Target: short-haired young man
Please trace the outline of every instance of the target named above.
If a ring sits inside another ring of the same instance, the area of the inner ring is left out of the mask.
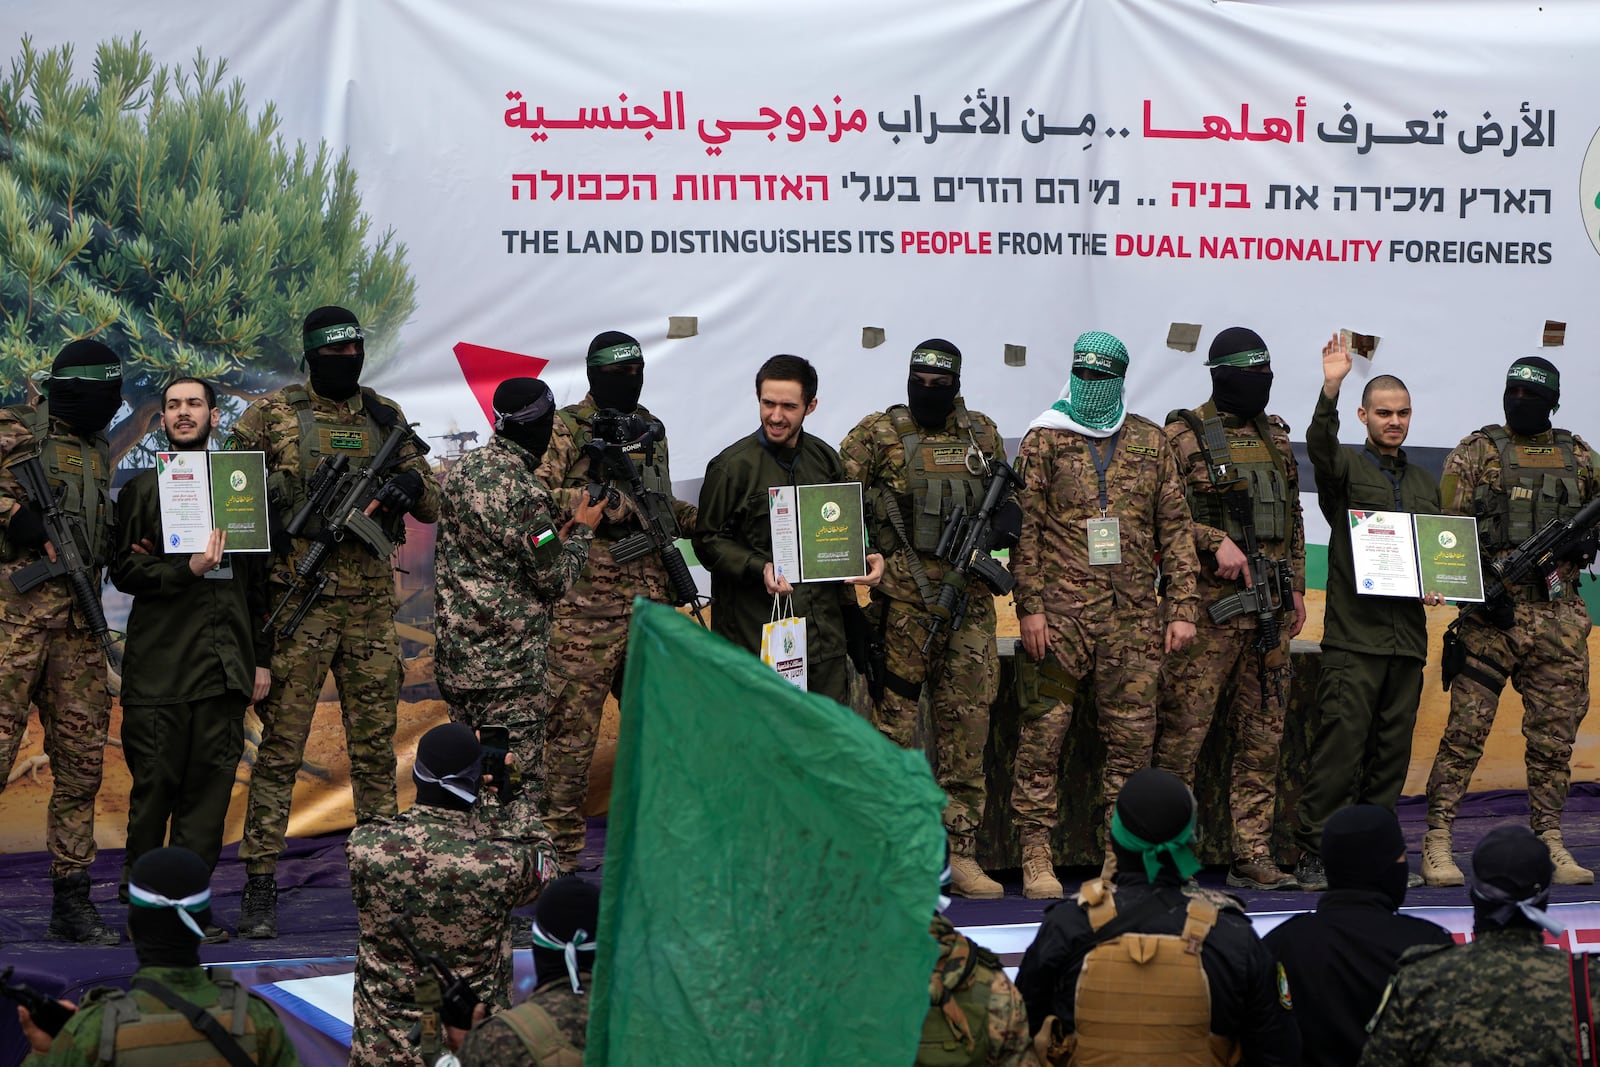
[[[757,430],[726,448],[709,462],[700,495],[698,520],[693,542],[699,561],[710,571],[712,580],[712,630],[753,652],[759,651],[763,625],[770,621],[774,596],[793,597],[794,614],[807,619],[807,689],[849,705],[849,685],[843,611],[856,603],[855,584],[877,585],[885,565],[880,553],[868,553],[869,575],[840,583],[793,584],[774,569],[766,490],[772,486],[821,484],[846,481],[844,466],[833,446],[803,431],[804,419],[817,408],[817,373],[807,359],[782,354],[765,361],[755,379],[761,422]]]

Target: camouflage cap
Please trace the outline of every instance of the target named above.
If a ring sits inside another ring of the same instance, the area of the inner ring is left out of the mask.
[[[1072,369],[1086,369],[1104,372],[1120,377],[1125,376],[1129,358],[1125,345],[1113,335],[1099,331],[1090,331],[1080,335],[1074,343]]]

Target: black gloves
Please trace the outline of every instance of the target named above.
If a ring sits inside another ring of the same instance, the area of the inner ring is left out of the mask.
[[[424,483],[421,475],[415,471],[405,470],[397,473],[380,489],[375,498],[380,505],[387,510],[397,513],[409,513],[421,499],[424,491]]]
[[[7,537],[14,545],[34,551],[42,551],[47,540],[46,530],[42,518],[25,504],[21,504],[11,517],[7,529]]]

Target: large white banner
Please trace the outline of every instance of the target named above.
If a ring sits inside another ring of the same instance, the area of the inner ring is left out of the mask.
[[[648,367],[645,401],[671,427],[676,479],[694,482],[709,457],[756,424],[751,381],[761,359],[782,350],[809,356],[821,369],[820,405],[808,427],[836,442],[864,413],[903,398],[906,354],[923,337],[946,336],[966,352],[965,395],[1014,438],[1062,388],[1071,338],[1084,329],[1111,330],[1129,343],[1131,407],[1156,418],[1207,395],[1202,353],[1217,329],[1240,323],[1258,329],[1275,353],[1275,410],[1303,430],[1320,380],[1319,347],[1339,327],[1382,338],[1370,372],[1396,372],[1410,384],[1417,412],[1412,444],[1442,449],[1498,414],[1504,366],[1543,344],[1547,320],[1565,324],[1566,347],[1549,353],[1563,371],[1565,422],[1584,433],[1595,384],[1600,163],[1587,159],[1600,119],[1590,66],[1600,47],[1600,10],[1521,3],[1214,3],[1209,0],[915,0],[775,2],[328,2],[105,4],[70,0],[0,13],[7,48],[75,46],[75,76],[89,78],[96,45],[135,34],[158,66],[224,58],[251,114],[273,108],[283,138],[348,151],[370,242],[392,230],[415,290],[407,320],[377,323],[394,354],[371,375],[431,435],[488,429],[456,356],[495,377],[523,364],[482,350],[535,355],[563,402],[582,396],[585,345],[600,329],[624,329],[644,341]],[[1170,323],[1201,325],[1198,353],[1167,348]],[[1346,400],[1346,435],[1354,442],[1357,377]]]

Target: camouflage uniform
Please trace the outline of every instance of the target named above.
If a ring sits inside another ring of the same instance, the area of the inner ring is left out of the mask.
[[[611,557],[615,541],[641,531],[642,523],[624,508],[609,511],[590,547],[589,562],[564,599],[556,606],[550,646],[550,679],[551,707],[546,726],[546,799],[543,816],[561,854],[563,869],[572,870],[585,842],[584,804],[598,727],[607,693],[619,692],[633,598],[640,597],[659,602],[669,602],[669,584],[659,555],[653,552],[624,564]],[[562,408],[539,469],[539,478],[552,489],[557,515],[570,515],[588,483],[604,480],[631,498],[631,487],[618,480],[593,477],[584,447],[593,439],[589,420],[595,409],[594,397],[586,395],[581,403]],[[693,506],[671,497],[668,503],[679,537],[694,533],[697,512]],[[666,440],[656,443],[650,472],[658,485],[671,486]],[[653,418],[641,405],[634,410],[644,420]],[[633,460],[643,468],[642,457],[634,453]]]
[[[1197,563],[1191,521],[1173,451],[1160,427],[1131,413],[1118,433],[1106,477],[1109,516],[1120,520],[1121,564],[1090,565],[1086,523],[1101,516],[1091,446],[1105,454],[1111,439],[1095,440],[1069,430],[1032,428],[1019,446],[1018,469],[1024,483],[1018,498],[1024,514],[1022,537],[1012,556],[1016,604],[1021,617],[1044,612],[1061,674],[1075,682],[1093,673],[1100,731],[1107,748],[1103,780],[1107,819],[1126,776],[1149,765],[1154,733],[1165,625],[1173,621],[1196,622],[1201,607],[1196,592]],[[1073,704],[1048,694],[1024,709],[1011,802],[1023,844],[1046,842],[1057,824],[1057,777]],[[1158,552],[1169,584],[1164,602],[1156,600]]]
[[[109,727],[110,702],[105,654],[77,619],[67,582],[50,579],[26,595],[17,593],[10,580],[14,573],[35,561],[36,555],[10,543],[0,528],[0,790],[4,789],[26,728],[30,700],[37,703],[53,780],[45,838],[51,857],[50,875],[59,879],[86,870],[95,858],[94,804],[102,779],[102,760]],[[64,421],[48,418],[43,400],[34,407],[0,408],[0,521],[6,521],[26,496],[6,467],[33,454],[40,457],[67,513],[82,520],[88,540],[78,546],[98,572],[109,558],[114,514],[108,492],[110,470],[109,447],[103,433],[86,440],[73,434]],[[49,425],[48,444],[36,444],[34,426]],[[59,474],[82,474],[81,483],[58,478]]]
[[[272,690],[256,707],[262,732],[252,775],[240,854],[250,875],[272,874],[284,844],[294,786],[323,682],[331,667],[340,698],[357,822],[396,812],[393,739],[402,666],[394,625],[395,595],[391,560],[378,558],[354,537],[348,537],[323,567],[333,578],[293,635],[276,643],[271,662]],[[374,455],[390,432],[365,411],[365,400],[390,411],[397,427],[406,421],[395,403],[364,388],[346,401],[331,401],[298,383],[254,401],[235,422],[225,448],[264,452],[276,510],[292,517],[305,501],[305,481],[316,465],[314,457],[348,454],[353,471]],[[409,470],[421,475],[424,491],[410,513],[421,522],[434,522],[438,515],[439,487],[420,449],[402,444],[390,472]],[[313,539],[296,538],[291,547],[290,568],[309,550]],[[271,589],[274,606],[289,588],[276,575]],[[397,516],[383,519],[391,538],[404,528]],[[301,603],[297,594],[286,611],[291,612]]]
[[[93,990],[53,1041],[48,1055],[34,1053],[24,1061],[24,1067],[92,1067],[102,1062],[99,1053],[108,990]],[[254,1041],[253,1060],[262,1067],[299,1067],[300,1060],[272,1006],[254,994],[247,999],[250,1032]],[[221,1005],[221,991],[202,967],[140,966],[133,978],[155,981],[197,1006],[215,1011],[227,1011],[227,1005]],[[130,995],[142,1013],[170,1015],[173,1010],[148,993],[134,990]],[[204,1043],[206,1039],[195,1031],[192,1042]],[[147,1055],[157,1048],[146,1048]]]
[[[1359,1062],[1362,1067],[1487,1067],[1565,1065],[1578,1061],[1568,952],[1545,947],[1543,931],[1525,926],[1479,931],[1471,943],[1446,947],[1424,946],[1408,950],[1384,998]],[[1588,967],[1591,1017],[1600,1017],[1600,959],[1585,955],[1577,957]]]
[[[1461,625],[1460,638],[1472,659],[1450,686],[1451,708],[1427,785],[1429,828],[1450,830],[1494,720],[1504,682],[1508,679],[1522,697],[1531,826],[1538,834],[1558,829],[1567,798],[1573,742],[1589,704],[1588,611],[1578,592],[1576,565],[1560,563],[1563,591],[1556,600],[1547,600],[1542,581],[1510,590],[1515,602],[1515,623],[1507,630],[1498,629],[1479,612]],[[1494,533],[1495,524],[1483,512],[1485,498],[1501,495],[1501,454],[1487,433],[1480,430],[1466,437],[1447,458],[1440,483],[1444,513],[1478,515],[1485,566],[1514,549],[1516,540]],[[1569,502],[1573,511],[1600,492],[1591,451],[1581,438],[1571,437],[1577,472],[1572,489],[1580,499]],[[1513,447],[1532,449],[1538,460],[1556,451],[1558,429],[1528,438],[1512,438]]]
[[[419,969],[389,926],[390,918],[400,918],[423,953],[435,954],[492,1009],[508,1009],[512,982],[511,911],[533,900],[540,888],[538,851],[552,848],[527,796],[503,808],[477,806],[466,812],[419,803],[400,816],[363,823],[350,832],[346,850],[360,930],[357,952],[351,1064],[372,1067],[422,1063],[419,1052],[406,1038],[411,1026],[423,1018],[415,999]]]
[[[1032,1051],[1027,1013],[1021,996],[1006,975],[997,958],[959,933],[943,915],[934,915],[928,932],[940,946],[929,983],[930,1006],[923,1029],[922,1044],[916,1063],[949,1063],[964,1048],[973,1050],[973,1056],[965,1061],[978,1067],[1022,1067],[1038,1063]],[[985,1017],[987,1025],[986,1041],[980,1042],[980,1035],[970,1033],[970,1026],[956,999],[960,992],[975,986],[987,989]],[[957,1025],[967,1028],[968,1034],[957,1031]],[[986,1053],[977,1054],[986,1044]]]
[[[497,433],[485,447],[468,452],[450,471],[444,482],[435,564],[438,641],[435,673],[453,718],[475,728],[490,722],[509,726],[514,757],[533,796],[542,799],[546,711],[549,707],[545,668],[554,606],[578,578],[591,547],[592,530],[576,523],[566,543],[559,539],[551,496],[535,472],[532,456],[512,439]]]
[[[580,1053],[585,1049],[590,999],[587,994],[574,994],[567,978],[563,977],[534,989],[525,1001],[505,1012],[492,1016],[469,1033],[457,1055],[462,1067],[519,1067],[524,1064],[538,1067],[544,1061],[532,1058],[530,1049],[519,1035],[512,1021],[527,1025],[542,1025],[533,1008],[541,1009],[565,1041]]]
[[[942,630],[931,658],[921,653],[932,617],[928,611],[929,594],[935,593],[949,568],[938,556],[902,543],[884,503],[892,494],[906,536],[926,544],[944,524],[937,511],[928,515],[914,505],[903,433],[911,414],[903,407],[869,415],[848,434],[839,449],[847,480],[864,484],[876,522],[876,544],[884,546],[885,570],[881,584],[872,592],[872,618],[882,629],[889,678],[872,714],[875,726],[902,749],[923,745],[933,750],[936,779],[950,799],[943,816],[954,854],[971,856],[985,801],[983,755],[988,733],[989,711],[998,689],[994,596],[979,580],[970,580],[967,616],[959,632]],[[976,484],[977,501],[966,500],[969,513],[982,498],[984,478],[970,476],[964,461],[973,441],[987,454],[1005,461],[1004,444],[992,419],[960,408],[939,431],[914,427],[928,476]],[[918,737],[919,698],[927,696],[933,737]],[[910,559],[920,562],[921,584]],[[912,525],[925,523],[927,527],[914,535]],[[970,418],[971,432],[958,424]],[[924,685],[931,674],[936,684]]]
[[[1264,659],[1256,647],[1259,620],[1249,611],[1223,623],[1214,623],[1202,612],[1193,644],[1166,657],[1161,669],[1161,705],[1153,765],[1175,773],[1193,788],[1198,755],[1223,694],[1233,694],[1226,718],[1235,741],[1230,789],[1234,857],[1241,861],[1270,856],[1279,750],[1286,709],[1289,631],[1294,605],[1286,603],[1279,645]],[[1276,529],[1264,529],[1260,517],[1255,521],[1260,548],[1270,559],[1289,559],[1294,573],[1293,591],[1304,594],[1305,550],[1298,475],[1287,424],[1275,415],[1251,421],[1225,415],[1222,420],[1233,463],[1279,469],[1287,498],[1265,503]],[[1188,421],[1170,418],[1166,431],[1196,512],[1193,531],[1200,562],[1196,588],[1202,604],[1209,604],[1242,590],[1243,582],[1217,576],[1215,554],[1229,531],[1202,519],[1216,519],[1225,507],[1211,480],[1206,453]],[[1218,414],[1209,403],[1195,412],[1201,422]],[[1270,445],[1263,445],[1261,422],[1269,426]],[[1243,550],[1242,534],[1233,540]]]

